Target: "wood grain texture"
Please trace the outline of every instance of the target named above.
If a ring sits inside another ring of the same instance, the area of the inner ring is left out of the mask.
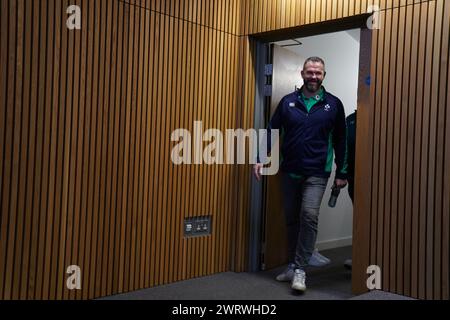
[[[370,5],[379,4],[381,28],[372,33],[371,86],[370,99],[359,99],[362,110],[358,115],[358,134],[369,138],[365,145],[357,144],[366,151],[357,152],[357,162],[371,165],[357,165],[359,186],[356,190],[354,247],[355,263],[353,288],[356,293],[365,291],[366,267],[375,263],[382,268],[382,290],[423,299],[445,299],[448,295],[448,258],[449,245],[448,238],[448,212],[449,194],[445,192],[446,184],[445,158],[447,137],[444,133],[447,111],[445,100],[449,97],[444,88],[448,85],[448,4],[444,1],[303,1],[295,3],[300,8],[295,19],[286,19],[285,4],[294,9],[293,1],[274,1],[267,2],[266,10],[241,27],[242,34],[255,34],[260,39],[280,36],[275,30],[286,28],[286,39],[290,32],[300,32],[301,25],[364,14]],[[248,46],[244,56],[250,57],[252,53]],[[260,25],[259,19],[272,22]]]
[[[2,299],[88,299],[230,270],[230,241],[235,232],[229,227],[230,217],[238,207],[232,201],[238,180],[233,178],[236,170],[231,166],[176,166],[171,163],[170,152],[175,143],[170,140],[170,133],[177,128],[193,129],[194,120],[203,121],[204,130],[211,128],[236,128],[238,31],[240,5],[238,1],[94,1],[78,0],[70,3],[82,7],[82,29],[71,31],[66,28],[68,1],[43,0],[34,2],[18,0],[1,2],[1,47],[0,53],[1,135],[1,264],[0,290]],[[184,239],[183,218],[212,215],[213,231],[211,236],[192,239]],[[69,291],[66,287],[68,265],[80,265],[82,273],[81,290]],[[244,216],[243,206],[237,216]]]
[[[251,173],[249,165],[172,165],[170,152],[175,143],[169,140],[172,131],[180,127],[193,131],[194,120],[202,120],[204,129],[247,129],[253,127],[255,84],[255,41],[248,35],[361,15],[376,1],[324,0],[313,1],[291,0],[182,0],[162,1],[140,0],[75,0],[69,3],[82,7],[82,30],[66,29],[68,0],[1,1],[0,10],[0,192],[1,206],[0,229],[0,299],[87,299],[129,291],[230,270],[247,271]],[[448,271],[450,192],[450,163],[449,60],[450,3],[442,0],[416,1],[379,1],[383,27],[372,34],[372,85],[367,97],[362,100],[359,133],[370,138],[366,152],[358,152],[358,160],[371,164],[370,169],[362,166],[358,169],[360,185],[356,193],[359,224],[367,223],[357,232],[365,242],[355,241],[355,252],[361,252],[363,257],[358,263],[356,291],[364,290],[364,265],[379,264],[383,271],[383,289],[418,298],[449,299]],[[212,235],[187,240],[183,233],[183,218],[212,215]],[[82,274],[81,290],[69,291],[66,286],[68,265],[80,265]]]

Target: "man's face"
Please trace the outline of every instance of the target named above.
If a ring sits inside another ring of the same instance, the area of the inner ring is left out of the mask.
[[[305,66],[301,73],[304,83],[305,87],[308,91],[313,93],[319,90],[325,77],[325,73],[323,64],[319,62],[313,62],[309,61]]]

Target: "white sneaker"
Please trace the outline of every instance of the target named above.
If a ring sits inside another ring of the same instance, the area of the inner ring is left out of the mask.
[[[287,268],[280,274],[276,277],[276,280],[282,282],[287,282],[292,281],[292,280],[294,277],[294,273],[295,265],[293,264],[289,264]]]
[[[304,292],[306,291],[306,287],[305,283],[306,279],[306,275],[304,271],[300,269],[296,269],[294,273],[294,277],[292,281],[291,288],[298,291]]]
[[[322,255],[318,252],[318,249],[315,249],[309,261],[309,264],[310,266],[321,267],[328,265],[331,261],[327,258]]]

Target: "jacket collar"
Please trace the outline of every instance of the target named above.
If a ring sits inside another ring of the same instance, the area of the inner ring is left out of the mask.
[[[324,101],[326,98],[327,91],[326,90],[324,86],[323,87],[322,85],[320,90],[322,90],[320,95],[321,97],[320,101]],[[297,90],[297,95],[302,97],[304,97],[303,92],[303,90],[304,86],[303,86],[298,89]],[[317,99],[317,96],[316,97]]]
[[[321,108],[327,104],[327,92],[324,86],[321,87],[322,91],[322,96],[319,102],[313,106],[309,113],[311,114]],[[302,98],[301,98],[303,95],[303,91],[302,91],[304,86],[300,87],[302,88],[297,89],[296,93],[298,97],[298,100],[303,108],[306,113],[307,111],[307,110]]]

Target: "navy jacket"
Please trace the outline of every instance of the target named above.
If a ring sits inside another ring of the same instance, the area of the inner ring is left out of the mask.
[[[329,177],[332,171],[333,157],[333,149],[336,155],[335,160],[337,166],[336,179],[347,179],[347,158],[345,110],[341,101],[336,97],[324,90],[323,99],[313,106],[309,113],[300,96],[300,89],[284,97],[280,102],[269,124],[268,130],[275,129],[281,130],[282,141],[281,152],[282,160],[281,171],[304,176]],[[269,138],[268,149],[270,150],[271,143]]]

